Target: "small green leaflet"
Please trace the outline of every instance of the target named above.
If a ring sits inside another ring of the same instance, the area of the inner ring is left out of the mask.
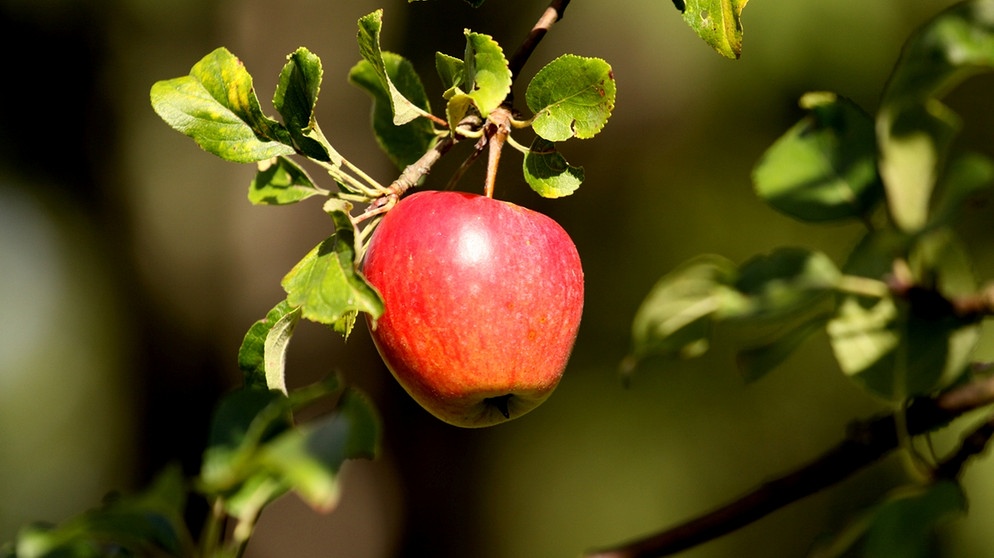
[[[397,87],[389,76],[380,43],[380,33],[382,26],[383,9],[379,9],[359,19],[358,23],[359,29],[357,36],[360,52],[364,60],[370,63],[383,88],[389,93],[389,99],[393,115],[393,123],[399,126],[407,123],[419,117],[429,115],[426,111],[407,98]]]
[[[928,22],[908,40],[885,90],[877,120],[878,141],[881,153],[880,170],[887,193],[890,212],[896,224],[904,231],[917,232],[927,223],[932,191],[941,172],[948,149],[961,124],[958,116],[938,99],[967,77],[982,71],[994,71],[994,9],[990,0],[974,0],[957,4]]]
[[[153,109],[170,126],[195,140],[203,149],[224,159],[235,162],[254,162],[294,153],[293,141],[285,127],[263,114],[254,90],[251,77],[242,64],[232,53],[222,46],[195,63],[188,76],[156,82],[151,88],[150,97]]]
[[[239,367],[244,374],[246,387],[268,390],[275,390],[287,393],[285,378],[285,359],[290,339],[301,315],[300,309],[292,307],[284,300],[271,310],[264,319],[256,322],[245,335],[238,356]]]
[[[596,58],[586,58],[574,55],[563,55],[549,63],[536,74],[526,89],[526,103],[534,115],[533,128],[536,134],[551,142],[564,141],[573,137],[584,139],[593,137],[603,128],[615,107],[616,85],[610,65],[603,60]]]
[[[414,162],[434,144],[436,137],[431,122],[427,119],[418,118],[399,126],[394,123],[389,91],[380,78],[374,65],[367,60],[362,60],[351,69],[348,77],[350,82],[368,93],[373,100],[372,115],[372,125],[378,144],[397,167],[401,169]],[[388,52],[382,52],[383,67],[390,81],[405,97],[426,112],[430,111],[429,102],[420,79],[411,63],[402,56]]]
[[[257,205],[284,205],[298,202],[316,195],[329,195],[328,191],[316,186],[303,168],[298,165],[287,157],[281,156],[272,160],[260,161],[258,165],[258,172],[249,186],[248,198],[251,203]]]
[[[484,118],[501,105],[510,92],[512,81],[511,71],[501,48],[493,38],[487,35],[466,31],[465,74],[464,85],[480,114]]]
[[[563,156],[557,152],[553,143],[538,137],[534,141],[524,158],[523,165],[524,177],[533,190],[545,198],[558,198],[572,194],[580,185],[584,178],[583,168],[569,165]]]
[[[455,128],[462,119],[470,113],[471,106],[475,106],[480,116],[484,118],[501,105],[510,93],[512,78],[508,63],[499,44],[490,36],[471,32],[467,30],[465,54],[462,62],[454,57],[440,53],[436,53],[436,68],[446,90],[443,96],[449,101],[446,108],[447,118],[451,128]]]
[[[749,0],[686,0],[683,4],[683,18],[696,34],[720,54],[728,58],[737,59],[741,55],[743,31],[741,21],[741,13]]]
[[[753,180],[757,194],[776,209],[801,221],[816,222],[864,217],[883,199],[883,187],[876,170],[877,154],[873,119],[850,100],[829,93],[807,93],[801,100],[801,106],[810,112],[774,143],[765,153],[753,172]]]
[[[465,77],[465,64],[464,60],[439,52],[437,52],[435,57],[436,65],[436,70],[445,91],[442,96],[447,100],[459,92],[459,87],[463,84]]]
[[[287,57],[287,62],[281,72],[277,88],[274,95],[273,104],[282,117],[285,125],[301,153],[318,161],[332,162],[341,166],[342,158],[331,146],[317,125],[313,111],[317,101],[322,78],[322,69],[320,58],[302,47]]]
[[[337,331],[347,336],[358,312],[366,312],[375,319],[383,313],[383,303],[378,293],[355,268],[355,230],[349,214],[350,204],[341,200],[331,199],[326,208],[335,225],[335,233],[313,249],[283,278],[282,285],[287,293],[287,301],[291,306],[300,307],[304,318],[331,326]]]

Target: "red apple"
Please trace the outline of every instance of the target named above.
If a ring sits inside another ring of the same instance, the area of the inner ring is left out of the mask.
[[[445,422],[462,427],[484,427],[518,417],[542,403],[559,383],[578,331],[583,302],[583,274],[577,250],[567,233],[549,217],[507,202],[461,192],[423,191],[404,198],[386,214],[373,234],[363,261],[363,273],[385,300],[385,312],[371,327],[372,339],[390,371],[409,394],[428,411]]]

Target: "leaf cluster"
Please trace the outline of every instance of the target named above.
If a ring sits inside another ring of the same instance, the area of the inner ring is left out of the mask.
[[[994,70],[994,1],[972,0],[955,5],[926,23],[909,38],[886,86],[879,109],[872,115],[845,97],[829,92],[810,92],[800,99],[807,114],[769,147],[755,167],[752,176],[756,194],[777,211],[807,224],[853,221],[864,224],[866,232],[843,263],[836,263],[817,250],[796,246],[785,246],[738,264],[718,255],[704,255],[690,260],[660,279],[641,305],[632,324],[633,350],[624,363],[628,373],[648,357],[691,358],[705,353],[718,326],[744,325],[763,336],[737,352],[737,364],[744,377],[752,382],[778,367],[811,335],[824,331],[841,371],[873,395],[892,403],[899,414],[909,400],[936,394],[973,375],[974,354],[984,318],[994,314],[990,287],[980,287],[967,247],[954,229],[968,199],[989,188],[994,178],[994,163],[988,155],[952,152],[951,146],[962,122],[940,99],[971,74]],[[965,498],[954,478],[943,478],[936,466],[934,480],[901,491],[864,516],[814,554],[823,557],[844,555],[858,547],[868,556],[918,556],[930,525],[965,510]]]
[[[216,407],[198,476],[186,479],[177,467],[167,467],[148,488],[135,495],[112,495],[99,507],[72,518],[59,525],[29,525],[9,544],[0,548],[0,556],[9,557],[199,556],[232,557],[240,556],[264,507],[291,491],[317,511],[328,512],[336,506],[339,496],[338,473],[345,460],[374,457],[378,451],[380,426],[374,407],[361,392],[345,386],[336,374],[319,383],[287,392],[282,373],[289,334],[300,318],[300,309],[293,309],[284,301],[248,331],[239,352],[239,364],[245,375],[244,387],[227,394]],[[192,530],[186,522],[188,504],[191,499],[205,500],[209,511],[204,527]],[[297,412],[319,404],[332,410],[306,422],[298,422]]]
[[[408,59],[381,48],[382,9],[358,19],[357,39],[361,60],[351,68],[347,80],[369,94],[372,102],[371,123],[377,143],[403,174],[385,186],[349,162],[329,141],[318,124],[314,112],[323,78],[320,58],[303,47],[288,55],[272,100],[280,121],[265,114],[254,90],[252,78],[239,59],[222,46],[194,64],[189,75],[154,83],[150,95],[153,108],[166,123],[189,137],[207,151],[228,161],[257,164],[258,170],[249,187],[249,202],[262,205],[284,205],[318,196],[326,198],[325,210],[331,218],[335,232],[312,249],[282,280],[288,302],[303,318],[325,324],[347,336],[360,311],[375,319],[383,312],[382,300],[358,269],[362,253],[377,218],[391,207],[407,189],[421,183],[434,161],[455,144],[468,139],[477,144],[472,159],[488,142],[496,125],[510,129],[531,128],[535,135],[531,148],[523,147],[508,136],[508,143],[524,152],[522,167],[525,181],[544,198],[573,194],[583,180],[583,169],[568,164],[555,145],[571,138],[590,138],[602,129],[614,108],[616,86],[610,66],[604,60],[567,55],[557,58],[540,70],[526,87],[526,102],[533,116],[520,121],[508,106],[513,78],[508,61],[498,43],[488,35],[465,30],[466,48],[463,58],[437,53],[436,70],[444,86],[444,116],[434,116],[420,77]],[[298,158],[327,172],[337,187],[323,189],[310,175]],[[355,216],[352,208],[365,210]],[[369,222],[360,232],[358,224]]]

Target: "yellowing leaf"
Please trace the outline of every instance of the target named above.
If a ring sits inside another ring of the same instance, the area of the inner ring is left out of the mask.
[[[740,17],[743,9],[749,0],[686,0],[683,15],[684,20],[702,39],[719,53],[728,58],[737,59],[741,54],[743,30]]]

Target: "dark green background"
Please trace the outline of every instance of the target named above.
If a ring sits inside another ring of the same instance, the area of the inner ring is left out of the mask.
[[[289,382],[302,385],[337,369],[371,393],[384,416],[384,452],[379,460],[346,467],[342,507],[330,516],[316,516],[288,497],[264,515],[248,556],[564,557],[650,532],[720,504],[813,457],[843,436],[846,423],[883,407],[838,373],[824,335],[817,335],[780,370],[747,387],[731,365],[737,332],[722,330],[712,353],[692,363],[649,362],[625,388],[617,375],[635,308],[658,277],[692,255],[714,251],[738,261],[785,243],[823,250],[840,262],[861,232],[857,225],[803,226],[781,216],[752,196],[749,174],[763,150],[802,115],[795,102],[806,90],[836,90],[872,112],[905,36],[949,1],[755,0],[744,11],[745,43],[741,61],[722,59],[691,33],[669,1],[573,1],[565,18],[543,42],[524,71],[526,77],[563,52],[606,58],[614,67],[619,103],[606,129],[596,138],[562,145],[567,160],[585,166],[587,182],[569,199],[542,200],[523,185],[518,154],[506,152],[496,195],[547,212],[571,233],[583,258],[587,280],[586,312],[573,360],[559,389],[545,405],[523,419],[485,431],[458,430],[438,422],[410,402],[379,361],[362,326],[347,343],[313,323],[301,326],[288,357]],[[317,117],[334,147],[383,182],[395,174],[368,131],[369,98],[344,80],[359,55],[354,39],[357,18],[384,6],[384,48],[404,53],[417,64],[437,108],[442,94],[432,67],[435,50],[461,56],[464,28],[493,35],[510,54],[546,5],[540,1],[491,0],[475,11],[459,0],[369,2],[146,0],[0,0],[3,79],[0,130],[0,537],[5,541],[28,519],[60,520],[95,504],[107,490],[136,488],[172,459],[194,472],[213,401],[238,382],[235,354],[245,331],[283,296],[278,280],[332,228],[317,202],[278,208],[251,207],[245,193],[255,169],[216,160],[159,120],[148,105],[148,89],[155,80],[180,76],[215,46],[225,45],[246,62],[266,111],[286,54],[303,45],[321,57],[326,71]],[[685,554],[692,557],[799,556],[817,539],[906,478],[908,468],[896,458],[730,536]],[[975,463],[966,475],[971,514],[942,531],[940,556],[994,556],[987,529],[994,516],[990,459]],[[990,108],[991,78],[980,76],[961,86],[947,99],[966,121],[960,144],[991,154],[994,149],[994,112]],[[960,223],[983,277],[992,277],[990,206],[978,205]],[[467,152],[457,149],[434,171],[428,187],[440,187]],[[459,187],[481,192],[483,170],[476,166]],[[955,440],[955,432],[936,437],[939,451]],[[991,358],[994,348],[985,340],[979,357]]]

